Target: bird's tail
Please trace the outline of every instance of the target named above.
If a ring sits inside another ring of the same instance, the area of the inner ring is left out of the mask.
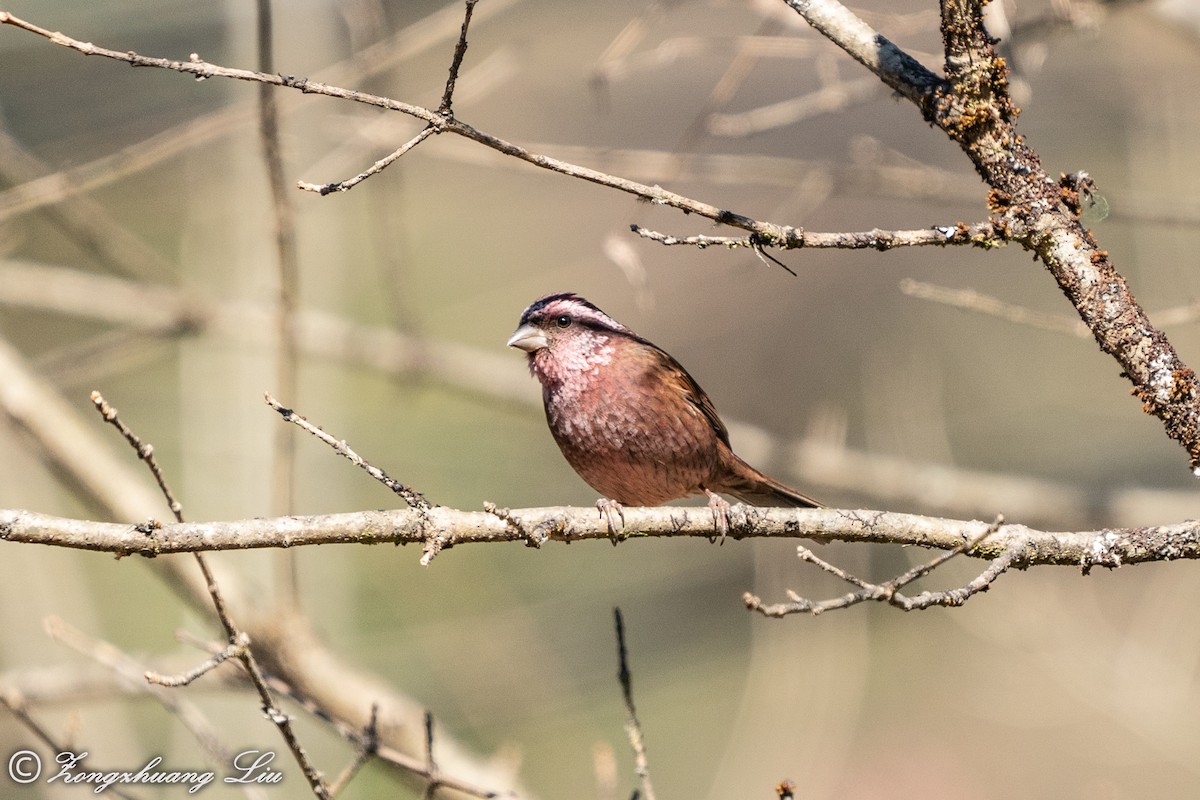
[[[806,507],[821,508],[823,504],[782,483],[778,482],[755,469],[731,452],[728,451],[726,477],[722,485],[708,487],[715,491],[727,493],[748,504],[766,507]]]

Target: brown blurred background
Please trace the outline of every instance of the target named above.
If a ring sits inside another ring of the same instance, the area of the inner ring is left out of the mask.
[[[712,396],[747,459],[830,504],[1011,520],[1066,530],[1179,521],[1200,511],[1185,456],[1139,408],[1117,366],[1089,340],[906,295],[911,282],[974,291],[1070,322],[1072,312],[1044,270],[1019,248],[781,253],[795,278],[741,250],[668,248],[633,237],[630,222],[678,235],[732,232],[440,136],[345,195],[295,194],[303,308],[469,350],[451,369],[388,371],[334,347],[301,356],[297,396],[279,398],[436,502],[458,507],[592,504],[595,494],[568,469],[544,426],[536,383],[504,343],[525,304],[548,291],[574,289],[678,357]],[[803,798],[1176,798],[1200,783],[1200,635],[1188,620],[1200,596],[1195,564],[1162,564],[1091,574],[1045,568],[1011,574],[963,608],[910,614],[868,606],[816,618],[760,619],[742,609],[740,594],[832,596],[845,588],[795,561],[792,543],[657,541],[608,545],[462,547],[421,568],[415,549],[328,547],[297,552],[302,607],[345,659],[410,693],[471,750],[518,760],[521,782],[534,797],[627,797],[635,784],[624,731],[610,609],[624,609],[638,706],[659,797],[766,798],[788,777]],[[197,302],[223,307],[274,302],[272,214],[254,118],[256,86],[89,59],[14,28],[0,29],[0,113],[7,142],[0,205],[0,332],[87,420],[89,391],[99,388],[155,450],[190,520],[270,515],[271,444],[280,421],[260,400],[276,378],[270,329],[247,310],[243,325],[186,336],[146,333],[97,295],[93,314],[66,308],[47,277],[68,270],[183,290]],[[478,128],[529,147],[770,221],[821,231],[919,228],[985,218],[985,190],[958,149],[778,2],[587,3],[481,0],[455,100],[456,115]],[[997,2],[992,11],[1023,111],[1019,127],[1051,173],[1088,170],[1102,196],[1088,223],[1188,364],[1200,362],[1196,319],[1181,307],[1197,299],[1200,28],[1189,3]],[[173,639],[176,628],[213,635],[135,560],[8,544],[0,548],[0,677],[87,663],[44,634],[43,619],[55,615],[146,660],[194,653]],[[436,108],[461,17],[456,4],[307,0],[276,7],[276,69]],[[8,0],[0,6],[44,27],[121,51],[253,67],[252,2]],[[350,178],[418,131],[417,122],[361,105],[279,91],[287,179],[322,183]],[[36,712],[56,731],[69,727],[98,764],[133,766],[166,751],[176,764],[197,762],[191,739],[155,704],[87,696]],[[76,517],[94,514],[14,424],[0,425],[0,505]],[[396,499],[310,437],[297,440],[297,514],[394,506]],[[858,8],[870,23],[936,70],[940,40],[934,3],[870,3]],[[223,697],[190,689],[234,744],[279,749],[249,696]],[[929,554],[889,548],[828,546],[821,554],[864,577],[885,579]],[[741,136],[722,135],[751,111],[800,98],[791,122]],[[302,726],[320,767],[336,774],[349,750],[317,722]],[[88,188],[56,203],[25,183],[38,169],[26,156]],[[222,557],[270,596],[272,554]],[[343,795],[360,799],[395,791],[386,771],[371,766]],[[924,582],[933,589],[962,585],[983,566],[960,560]],[[62,213],[98,220],[115,255],[84,241]],[[28,732],[0,713],[0,756],[33,743]],[[595,761],[609,747],[619,763],[615,796],[597,784]],[[167,152],[140,165],[97,160],[125,150],[146,155],[152,135]],[[288,783],[269,796],[305,796],[300,774],[287,762]],[[5,785],[5,797],[58,796],[51,787]],[[391,60],[349,61],[378,43]],[[728,98],[712,99],[744,67]]]

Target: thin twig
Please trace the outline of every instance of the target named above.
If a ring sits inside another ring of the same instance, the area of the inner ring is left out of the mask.
[[[971,225],[960,222],[953,225],[925,229],[888,231],[877,229],[869,231],[825,233],[793,229],[793,235],[786,241],[765,240],[755,234],[739,237],[699,235],[679,237],[648,229],[636,224],[630,226],[632,232],[641,237],[668,246],[694,246],[700,249],[715,246],[731,248],[747,247],[759,249],[766,245],[786,250],[805,248],[870,249],[885,251],[901,247],[962,245],[967,244],[987,249],[1004,244],[1004,238],[991,222],[982,222]]]
[[[24,698],[14,691],[0,692],[0,705],[4,706],[47,747],[56,753],[65,751],[70,749],[70,745],[64,742],[60,743],[50,732],[29,714]]]
[[[803,546],[797,548],[799,558],[855,586],[857,590],[838,597],[820,601],[808,600],[789,590],[789,603],[766,605],[756,596],[746,592],[743,599],[748,608],[770,617],[780,617],[796,613],[807,613],[815,616],[833,610],[844,609],[865,601],[885,602],[904,611],[921,610],[935,606],[960,606],[973,595],[987,590],[994,581],[1010,567],[1017,554],[1016,547],[1003,551],[980,576],[958,589],[936,592],[925,592],[913,598],[900,593],[899,589],[928,574],[946,562],[981,545],[984,541],[999,531],[1003,524],[1003,517],[998,518],[987,528],[926,562],[916,565],[903,573],[881,584],[870,583],[822,559]]]
[[[614,617],[618,648],[619,668],[618,677],[627,713],[626,730],[635,759],[635,770],[639,778],[641,796],[646,800],[654,800],[655,796],[650,776],[643,734],[637,716],[633,696],[631,674],[629,670],[623,616],[618,606],[614,610]]]
[[[750,246],[757,257],[765,264],[769,266],[772,263],[782,268],[794,277],[798,276],[795,271],[778,259],[766,252],[762,242],[757,236],[752,234],[750,238]]]
[[[138,458],[145,463],[158,484],[160,490],[167,501],[170,509],[177,522],[183,522],[181,503],[176,499],[154,457],[154,449],[152,445],[142,442],[139,437],[120,420],[116,409],[109,405],[98,391],[92,391],[90,398],[102,418],[116,428],[134,450]]]
[[[547,533],[540,529],[527,530],[519,518],[513,515],[509,508],[497,506],[494,502],[484,501],[483,508],[485,512],[503,520],[524,537],[527,545],[536,549],[541,547],[548,539]]]
[[[379,704],[372,704],[369,721],[363,730],[356,748],[354,758],[344,769],[330,786],[330,794],[335,797],[344,789],[371,757],[375,755],[379,746],[377,725],[378,721]]]
[[[0,192],[0,221],[41,208],[53,207],[70,198],[91,199],[82,196],[163,162],[191,148],[195,148],[249,126],[253,119],[252,109],[246,104],[237,102],[230,106],[184,122],[93,160],[31,179]],[[346,85],[358,84],[426,51],[447,39],[453,39],[461,24],[460,13],[452,6],[446,6],[422,17],[342,61],[323,68],[318,74],[322,79]],[[97,219],[86,234],[100,250],[107,249],[116,235],[112,226],[102,227],[106,221]],[[138,250],[145,252],[137,259],[123,259],[131,269],[137,260],[161,262],[160,274],[174,274],[174,268],[155,249],[138,242]],[[505,13],[522,0],[490,0],[476,14],[476,22]],[[0,161],[7,167],[13,167],[9,152],[0,152]],[[304,107],[296,105],[284,110],[284,116]]]
[[[423,793],[424,800],[433,800],[437,791],[441,786],[439,772],[434,755],[434,722],[432,713],[427,710],[424,716],[424,728],[426,759],[426,773],[429,777],[429,782]]]
[[[467,37],[469,26],[477,0],[465,0],[465,11],[459,37],[454,52],[442,99],[438,109],[438,113],[447,116],[453,116],[452,107],[452,99],[460,68],[468,46]]]
[[[331,193],[347,191],[363,181],[377,174],[425,140],[438,131],[433,125],[428,125],[416,135],[400,147],[387,156],[375,162],[372,166],[355,176],[340,182],[324,184],[316,184],[304,181],[297,181],[297,187],[305,191],[313,192],[323,196]]]
[[[284,406],[267,392],[264,401],[280,414],[283,419],[299,426],[330,446],[339,454],[351,461],[403,499],[414,509],[423,510],[433,508],[432,504],[418,491],[389,477],[386,473],[368,462],[360,456],[343,440],[337,440],[318,427],[309,422],[293,410]]]
[[[214,654],[206,661],[184,672],[173,675],[164,675],[152,670],[146,670],[144,677],[148,682],[171,688],[185,686],[219,666],[230,658],[240,658],[249,643],[247,636],[243,633],[238,642],[226,644],[222,650]]]

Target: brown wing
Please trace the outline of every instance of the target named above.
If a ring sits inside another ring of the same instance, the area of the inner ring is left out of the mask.
[[[658,361],[649,372],[665,384],[665,387],[683,397],[700,411],[718,437],[728,447],[730,443],[728,432],[712,402],[704,391],[680,363],[669,354],[647,341],[638,337],[641,342],[646,345],[653,354],[653,358]]]

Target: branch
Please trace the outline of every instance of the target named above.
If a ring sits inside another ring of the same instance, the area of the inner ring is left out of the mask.
[[[293,410],[283,406],[267,392],[264,399],[269,406],[281,415],[283,420],[295,424],[330,446],[339,454],[351,461],[403,499],[411,508],[426,509],[431,507],[431,503],[419,492],[391,478],[382,470],[366,461],[360,456],[343,440],[337,440],[318,427],[312,424]]]
[[[41,208],[53,208],[68,199],[89,200],[80,196],[169,159],[184,151],[240,131],[253,121],[254,111],[248,103],[236,103],[168,128],[130,145],[92,160],[49,174],[44,166],[37,169],[42,175],[14,176],[12,152],[0,148],[0,168],[15,186],[0,192],[0,221]],[[317,73],[324,80],[344,84],[361,83],[427,51],[445,39],[453,39],[461,25],[461,12],[452,4],[426,15],[355,53],[351,57],[323,68]],[[120,261],[126,268],[140,275],[137,265],[152,258],[160,275],[174,275],[174,267],[141,241],[135,243],[139,252],[129,254]],[[87,236],[95,243],[88,249],[105,248],[115,236],[129,238],[121,228],[104,227],[102,218],[89,225]],[[474,15],[478,20],[490,19],[509,10],[522,0],[490,0]],[[292,110],[284,109],[285,117]]]
[[[792,8],[817,30],[880,78],[889,87],[923,108],[931,107],[936,93],[945,88],[945,81],[922,65],[835,0],[784,0]]]
[[[867,485],[874,501],[880,505],[918,503],[929,512],[955,517],[992,514],[1001,507],[1013,518],[1038,521],[1042,525],[1066,526],[1084,517],[1131,525],[1153,513],[1166,519],[1187,517],[1195,493],[1185,490],[1150,490],[1135,486],[1112,488],[1097,498],[1092,487],[1010,473],[976,470],[955,464],[917,461],[851,449],[837,436],[809,435],[790,440],[744,422],[726,418],[733,438],[750,462],[784,461],[798,483],[816,483],[833,490],[859,491]],[[148,285],[49,265],[0,260],[0,305],[40,310],[123,326],[144,343],[147,334],[160,337],[209,336],[245,347],[271,345],[272,307],[249,301],[217,301],[180,289]],[[300,347],[305,354],[366,366],[381,373],[429,380],[489,403],[542,404],[525,374],[514,369],[510,356],[445,340],[413,336],[389,327],[360,325],[326,312],[301,308],[296,321]],[[16,390],[26,379],[0,345],[0,410],[10,414],[4,390]],[[66,422],[40,420],[47,406],[41,400],[29,403],[21,425],[45,425],[47,435],[58,435]],[[1174,318],[1195,312],[1187,308],[1158,311],[1156,315]],[[78,448],[73,436],[63,441],[64,453]],[[116,518],[137,518],[145,512],[115,514]]]
[[[669,191],[657,185],[651,186],[537,153],[477,129],[449,115],[424,107],[380,96],[284,74],[268,74],[251,70],[221,66],[204,61],[195,53],[187,62],[144,56],[132,51],[117,51],[74,39],[60,32],[51,31],[0,10],[0,24],[8,24],[46,38],[53,43],[82,53],[117,60],[134,66],[160,68],[192,75],[199,79],[222,78],[267,84],[361,103],[408,115],[426,123],[438,134],[449,133],[464,137],[504,154],[541,168],[634,195],[653,204],[667,206],[756,234],[763,246],[790,248],[803,238],[802,232],[794,227],[762,221]],[[317,184],[302,182],[302,188],[327,193],[344,184]]]
[[[251,648],[249,637],[234,622],[226,600],[211,568],[202,553],[194,550],[193,555],[202,575],[217,616],[226,634],[231,650],[230,655],[240,661],[262,703],[261,709],[265,717],[276,726],[304,775],[314,795],[321,800],[331,800],[332,796],[322,774],[316,769],[291,725],[291,718],[278,707],[267,684],[265,676]],[[92,402],[105,421],[117,429],[152,472],[178,523],[183,523],[182,506],[176,499],[157,464],[151,445],[143,443],[132,430],[120,420],[117,410],[108,404],[98,391],[91,394]],[[163,685],[182,686],[218,666],[224,659],[213,659],[190,673],[190,677],[165,681]],[[152,529],[157,523],[150,521],[143,528]],[[146,680],[151,681],[153,676],[147,675]]]
[[[594,508],[560,507],[506,509],[503,517],[487,511],[468,511],[436,506],[428,509],[400,509],[195,523],[122,524],[62,518],[26,510],[0,509],[0,540],[154,558],[165,554],[335,544],[424,544],[439,538],[443,550],[458,545],[503,542],[530,542],[532,532],[540,535],[539,542],[609,541],[616,544],[629,539],[657,537],[713,538],[713,516],[707,507],[624,507],[625,526],[614,534]],[[1191,520],[1168,525],[1069,532],[1044,531],[1017,524],[1004,524],[984,542],[967,550],[965,555],[989,560],[1016,549],[1011,565],[1018,568],[1040,565],[1113,568],[1128,564],[1200,558],[1200,522]],[[988,523],[870,510],[806,509],[766,509],[735,504],[730,519],[729,539],[786,538],[909,545],[952,550],[988,529]]]
[[[1193,472],[1200,477],[1200,388],[1194,371],[1184,363],[1162,332],[1153,326],[1112,262],[1080,220],[1082,206],[1095,187],[1086,173],[1050,178],[1030,145],[1016,132],[1015,121],[1019,112],[1008,93],[1008,69],[983,25],[982,4],[974,0],[946,0],[942,4],[942,31],[945,49],[946,80],[936,76],[834,0],[784,0],[827,37],[921,109],[923,116],[957,142],[990,188],[989,207],[996,216],[994,222],[1004,238],[1021,243],[1046,265],[1104,352],[1114,357],[1134,385],[1133,393],[1143,401],[1143,410],[1161,419],[1167,435],[1186,449]]]
[[[886,231],[878,229],[860,232],[815,233],[796,229],[796,233],[783,249],[820,248],[892,250],[899,247],[960,245],[968,244],[984,248],[996,247],[1004,244],[1004,238],[989,220],[971,225],[959,221],[955,225],[905,231]],[[723,246],[731,249],[741,247],[756,248],[768,243],[758,240],[754,234],[746,237],[699,236],[677,237],[650,230],[636,224],[630,225],[632,232],[643,238],[668,246],[689,245],[704,249],[711,246]]]
[[[837,598],[816,602],[804,598],[791,591],[787,592],[791,602],[766,605],[758,597],[746,592],[743,599],[748,608],[769,617],[780,617],[795,613],[807,613],[815,616],[827,611],[847,608],[865,601],[885,602],[904,611],[921,610],[936,606],[954,607],[963,605],[971,596],[987,590],[996,579],[1010,568],[1020,548],[1007,550],[994,560],[980,576],[962,587],[946,591],[928,592],[912,597],[900,593],[899,589],[927,575],[948,561],[976,547],[1000,529],[1003,519],[998,517],[995,522],[973,538],[881,584],[869,583],[822,559],[803,546],[798,547],[799,558],[855,586],[857,590]]]

